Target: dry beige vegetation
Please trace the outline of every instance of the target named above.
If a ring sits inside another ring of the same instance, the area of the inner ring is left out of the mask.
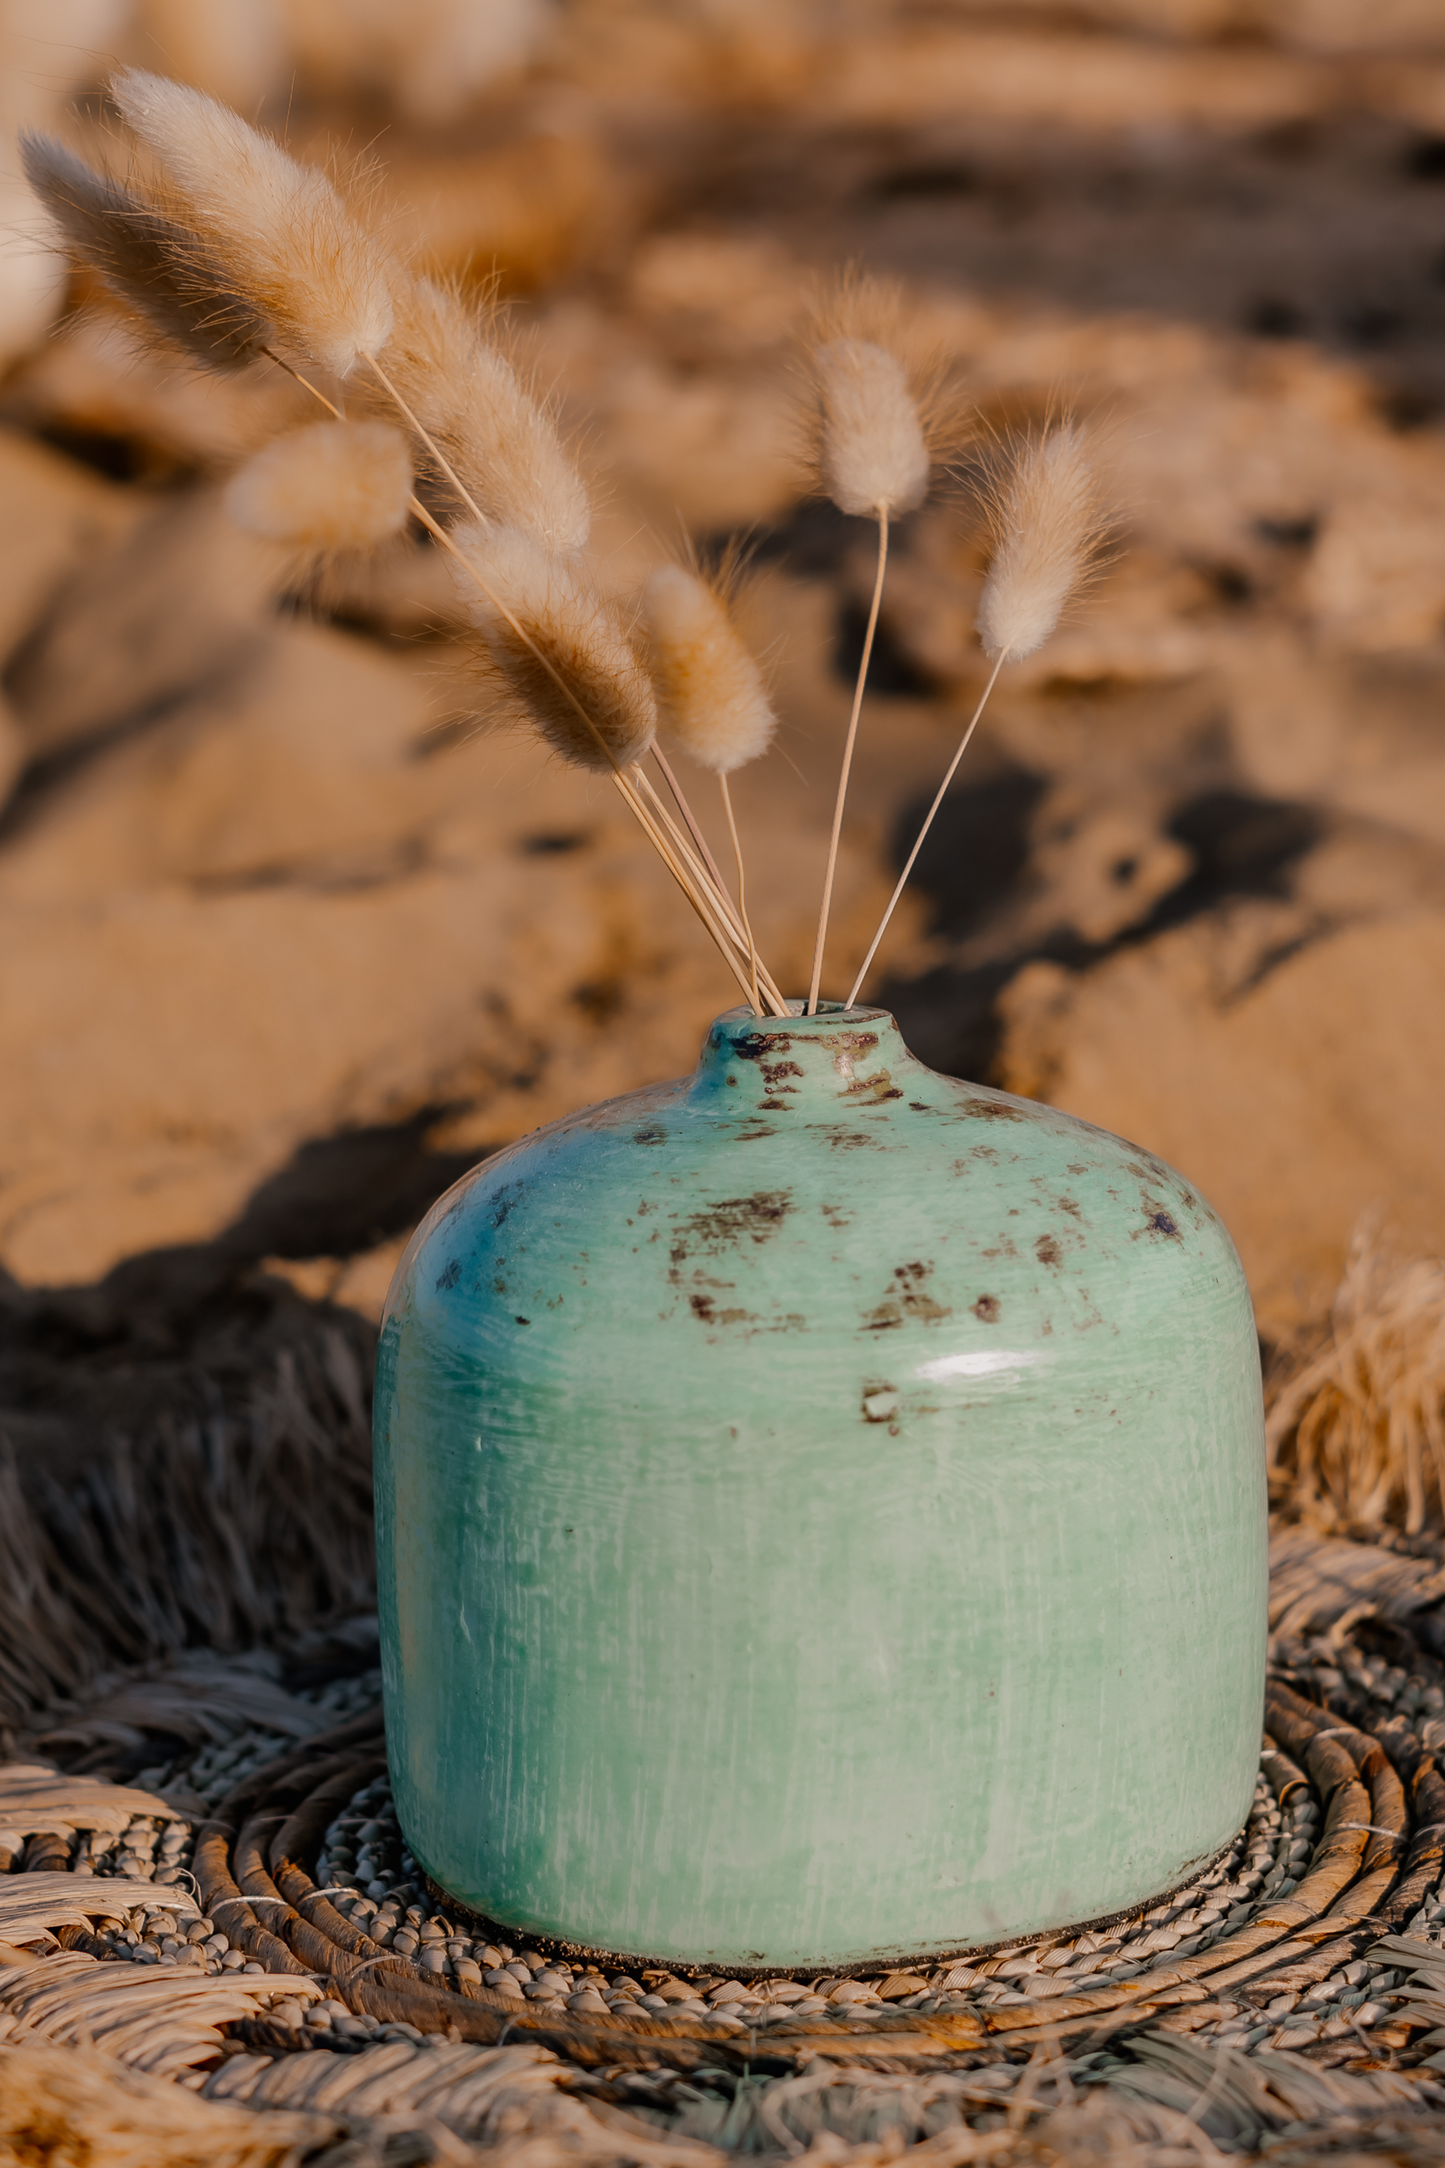
[[[394,82],[377,23],[359,39],[347,7],[278,7],[264,45],[235,43],[245,10],[206,7],[111,10],[66,43],[72,86],[12,51],[9,118],[59,122],[80,148],[107,125],[82,49],[180,67],[321,151],[377,140],[396,214],[445,269],[501,273],[533,355],[601,486],[607,576],[626,595],[678,534],[754,539],[748,634],[768,657],[784,724],[776,755],[737,778],[761,945],[784,984],[802,984],[872,548],[866,528],[808,499],[797,469],[793,344],[809,279],[851,258],[901,280],[915,331],[940,349],[986,430],[1029,421],[1065,400],[1104,420],[1123,523],[1118,557],[1059,636],[1006,677],[870,984],[936,1065],[992,1078],[1145,1141],[1195,1178],[1235,1230],[1267,1332],[1285,1332],[1324,1308],[1360,1213],[1379,1206],[1411,1246],[1438,1246],[1445,1223],[1445,735],[1445,22],[1429,2],[1143,0],[1070,7],[577,4],[554,14],[514,7],[512,49]],[[481,711],[441,617],[447,581],[418,542],[289,597],[265,551],[226,525],[219,483],[298,395],[277,375],[222,387],[143,360],[78,283],[60,295],[11,245],[4,276],[30,285],[33,318],[0,393],[0,640],[4,653],[1,1000],[0,1261],[21,1284],[89,1283],[137,1252],[226,1238],[234,1257],[280,1256],[304,1289],[375,1307],[406,1227],[466,1159],[578,1104],[682,1070],[730,986],[616,797]],[[846,837],[829,980],[845,986],[888,891],[908,813],[930,794],[983,674],[971,616],[986,558],[963,474],[901,528]],[[435,8],[438,54],[468,12]]]

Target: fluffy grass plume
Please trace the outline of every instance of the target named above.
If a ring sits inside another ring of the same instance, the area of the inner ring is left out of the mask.
[[[819,407],[818,466],[826,492],[844,513],[874,517],[882,510],[893,517],[920,504],[928,489],[930,458],[921,417],[902,361],[886,347],[864,339],[843,337],[818,345],[813,355]]]
[[[1329,1332],[1324,1344],[1273,1387],[1265,1431],[1272,1490],[1313,1524],[1346,1532],[1395,1524],[1412,1534],[1445,1524],[1445,1259],[1391,1256],[1368,1222],[1357,1231],[1333,1307]]]
[[[271,325],[246,297],[226,290],[225,273],[211,260],[201,238],[137,192],[92,169],[53,137],[26,132],[19,139],[25,175],[74,255],[98,275],[112,293],[156,333],[208,369],[238,368],[254,360],[274,336]]]
[[[1068,600],[1088,573],[1104,531],[1097,481],[1084,430],[1067,421],[1024,445],[1016,454],[991,500],[996,549],[980,598],[977,623],[986,654],[1019,660],[1035,652],[1051,635]]]
[[[904,365],[900,306],[896,294],[849,275],[816,316],[811,365],[816,397],[815,469],[822,487],[844,513],[876,518],[878,530],[877,567],[840,770],[822,887],[806,1013],[817,1012],[843,820],[862,705],[885,586],[890,520],[922,503],[930,482],[931,458],[923,408],[915,391],[916,370]]]
[[[453,290],[421,278],[398,296],[395,336],[387,360],[388,373],[421,426],[446,461],[477,513],[532,536],[555,555],[571,556],[586,546],[592,516],[586,489],[547,412],[526,387],[508,358],[489,340],[475,311]],[[455,488],[440,471],[432,477],[444,495]]]
[[[547,743],[569,763],[602,773],[624,768],[644,758],[654,740],[657,718],[651,685],[618,620],[569,565],[544,551],[530,536],[513,530],[462,528],[453,537],[467,568],[458,578],[470,613],[483,631],[492,658]]]
[[[412,485],[411,456],[405,439],[397,429],[381,422],[320,421],[274,439],[234,474],[225,493],[226,510],[241,529],[264,539],[293,545],[310,556],[374,548],[398,533],[407,519]]]
[[[848,997],[850,1007],[857,998],[929,832],[990,699],[1004,662],[1030,655],[1051,635],[1068,600],[1094,565],[1106,530],[1094,468],[1082,429],[1066,421],[1023,445],[1014,455],[988,500],[995,538],[994,556],[981,596],[977,621],[982,643],[994,665],[916,837]]]
[[[346,378],[362,355],[379,355],[392,333],[394,274],[387,255],[324,174],[294,160],[277,144],[205,94],[138,70],[126,70],[111,80],[111,93],[127,122],[154,151],[223,277],[274,327],[278,350],[291,360],[320,365],[338,377]]]
[[[736,910],[689,807],[658,754],[684,825],[680,828],[639,765],[655,741],[657,717],[653,688],[629,634],[577,564],[591,528],[587,492],[548,415],[478,316],[452,291],[416,276],[327,180],[204,94],[132,69],[111,84],[118,108],[161,166],[164,198],[119,191],[57,152],[38,157],[34,176],[79,254],[100,258],[111,273],[142,235],[147,249],[119,281],[153,328],[214,367],[218,357],[197,346],[188,282],[194,268],[197,305],[222,314],[241,298],[249,346],[288,367],[334,418],[256,456],[229,486],[227,504],[238,525],[307,559],[365,549],[396,533],[410,510],[450,555],[463,601],[486,643],[486,668],[526,710],[544,740],[570,762],[610,776],[755,1007],[787,1008],[758,960],[743,902],[741,849],[727,796],[726,768],[766,741],[762,690],[713,629],[717,671],[726,660],[732,680],[720,714],[732,734],[717,769],[740,867]],[[329,390],[306,376],[318,367],[337,380],[356,373],[351,402],[369,421],[345,423]],[[412,456],[420,466],[427,503],[411,489]],[[136,216],[137,205],[168,222],[163,231]]]
[[[778,723],[756,663],[737,634],[723,600],[696,574],[677,565],[665,565],[653,571],[644,590],[642,615],[661,735],[705,768],[724,776],[767,752]]]

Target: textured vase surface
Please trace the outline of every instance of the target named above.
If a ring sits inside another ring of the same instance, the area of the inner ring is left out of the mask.
[[[1228,1232],[1186,1181],[1144,1150],[1047,1107],[937,1075],[911,1056],[887,1013],[857,1009],[762,1023],[742,1009],[714,1024],[695,1074],[556,1122],[483,1163],[434,1207],[399,1266],[382,1335],[376,1402],[378,1540],[388,1742],[400,1820],[418,1863],[461,1903],[511,1928],[615,1952],[732,1968],[824,1965],[955,1950],[1115,1911],[1179,1884],[1234,1833],[1251,1802],[1265,1675],[1266,1513],[1259,1365],[1249,1297]]]

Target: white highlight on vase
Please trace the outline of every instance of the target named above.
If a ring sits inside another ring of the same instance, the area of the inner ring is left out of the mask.
[[[915,1374],[919,1379],[935,1382],[956,1378],[991,1379],[1002,1385],[1021,1383],[1023,1373],[1048,1359],[1041,1351],[989,1350],[957,1353],[937,1358],[918,1367]]]

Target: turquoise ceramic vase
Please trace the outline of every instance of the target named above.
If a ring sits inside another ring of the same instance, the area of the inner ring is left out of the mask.
[[[694,1076],[621,1098],[545,1128],[485,1162],[438,1202],[398,1268],[382,1336],[376,1399],[378,1546],[389,1751],[400,1820],[418,1863],[462,1904],[524,1935],[729,1970],[845,1965],[958,1950],[1119,1911],[1177,1885],[1232,1836],[1250,1805],[1260,1738],[1265,1639],[1266,1511],[1259,1367],[1249,1296],[1226,1229],[1183,1179],[1145,1151],[1049,1108],[934,1074],[911,1056],[887,1013],[840,1009],[766,1024],[740,1009],[716,1021]]]

